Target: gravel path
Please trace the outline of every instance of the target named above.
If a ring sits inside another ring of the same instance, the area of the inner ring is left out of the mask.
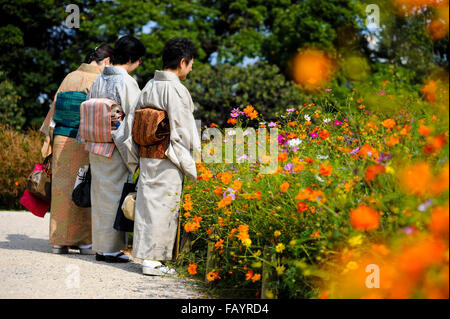
[[[87,256],[74,253],[66,255],[52,255],[48,240],[49,222],[49,214],[44,218],[37,217],[28,212],[14,212],[0,212],[0,298],[136,298],[175,298],[179,299],[208,298],[192,280],[174,277],[158,277],[142,275],[140,264],[133,262],[122,264],[113,264],[95,261],[95,256]]]

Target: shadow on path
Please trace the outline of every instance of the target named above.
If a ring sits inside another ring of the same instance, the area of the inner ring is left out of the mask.
[[[57,255],[51,253],[51,247],[47,239],[35,238],[30,237],[26,235],[20,234],[8,234],[6,238],[9,241],[0,241],[0,249],[17,250],[24,250],[36,252],[40,252],[44,253],[51,254],[56,257],[61,257],[65,258],[82,260],[91,262],[99,265],[103,265],[110,266],[124,270],[134,273],[142,274],[141,265],[131,261],[127,263],[107,263],[102,261],[98,261],[95,259],[95,255],[80,255],[77,250],[70,249],[68,254],[63,254]]]

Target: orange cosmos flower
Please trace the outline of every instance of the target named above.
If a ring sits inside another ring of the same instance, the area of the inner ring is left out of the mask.
[[[216,186],[214,190],[213,189],[214,194],[218,196],[220,198],[222,197],[224,190],[222,187],[218,186]]]
[[[431,129],[428,127],[422,124],[422,126],[421,124],[418,130],[418,133],[423,136],[427,136],[431,133]]]
[[[255,110],[253,111],[248,115],[250,118],[252,120],[258,117],[258,112]]]
[[[246,281],[250,280],[254,275],[253,271],[251,270],[249,270],[245,276],[246,276]]]
[[[446,144],[446,139],[444,135],[438,135],[434,137],[428,137],[427,139],[427,143],[424,147],[423,150],[425,154],[430,155],[437,155],[445,144]]]
[[[249,116],[250,116],[251,113],[255,110],[253,106],[249,105],[243,110],[246,115]]]
[[[280,153],[278,155],[278,161],[282,163],[286,161],[287,161],[288,155],[288,153],[284,152]]]
[[[321,139],[327,139],[330,135],[329,131],[325,130],[324,130],[320,132],[319,135]]]
[[[185,224],[184,228],[186,232],[191,232],[197,229],[198,229],[197,224],[196,224],[189,222]]]
[[[397,258],[396,263],[402,272],[409,277],[410,280],[414,281],[420,279],[422,272],[435,263],[444,260],[444,254],[446,250],[443,243],[430,237],[426,237],[413,244],[406,246]]]
[[[219,240],[219,241],[215,243],[215,250],[219,250],[217,249],[222,248],[224,240],[222,239]]]
[[[195,264],[189,264],[188,268],[187,269],[189,274],[193,275],[197,274],[197,265]]]
[[[238,228],[238,235],[235,236],[242,242],[245,240],[250,238],[248,233],[249,227],[250,226],[243,224],[245,225],[239,225]]]
[[[431,170],[428,163],[424,162],[420,162],[408,166],[401,170],[398,175],[399,181],[404,190],[409,193],[419,196],[423,196],[428,192],[428,188],[431,183],[432,179],[432,175]]]
[[[379,155],[377,150],[368,144],[364,144],[361,148],[359,152],[360,155],[364,158],[366,158],[366,156],[374,158],[377,158],[378,156]]]
[[[232,175],[228,172],[224,172],[226,173],[222,173],[218,174],[220,175],[220,180],[226,185],[230,183],[232,179]]]
[[[434,40],[438,40],[444,37],[445,37],[449,30],[448,24],[443,21],[440,19],[435,19],[428,24],[427,29],[433,39]]]
[[[218,202],[218,209],[220,209],[224,207],[226,207],[226,206],[231,204],[232,200],[230,196],[228,196],[222,199],[222,200]]]
[[[331,176],[333,171],[332,167],[330,166],[332,165],[323,165],[322,163],[319,170],[319,174],[325,176]]]
[[[303,202],[298,202],[297,205],[297,212],[301,213],[307,210],[308,210],[308,204],[307,204]]]
[[[379,227],[380,218],[379,213],[370,207],[365,205],[358,206],[358,208],[351,210],[350,216],[351,222],[352,227],[360,231],[374,230]]]
[[[383,255],[387,255],[391,252],[390,251],[385,245],[381,244],[372,244],[371,246],[372,250],[379,254]]]
[[[427,83],[426,83],[422,89],[422,93],[425,95],[425,99],[429,102],[432,103],[436,102],[436,95],[438,87],[437,82],[433,80],[431,80]]]
[[[379,174],[384,173],[385,173],[385,168],[383,165],[379,164],[375,165],[370,165],[367,169],[365,175],[365,180],[368,182],[372,182]]]
[[[205,172],[199,176],[199,178],[205,181],[207,181],[214,176],[213,175],[211,172],[207,171]]]
[[[183,208],[185,211],[189,211],[193,209],[193,205],[192,201],[185,201],[183,204]]]
[[[280,185],[280,189],[282,192],[286,192],[290,185],[289,184],[287,181],[285,181]]]
[[[444,236],[448,238],[449,232],[449,207],[448,205],[446,206],[440,206],[433,208],[433,210],[430,217],[430,221],[429,228],[432,233],[439,236]]]
[[[382,124],[385,128],[391,129],[396,126],[396,121],[392,119],[387,119],[383,121]]]
[[[206,279],[211,282],[217,279],[221,279],[220,278],[217,271],[215,272],[212,271],[210,272],[206,275]]]
[[[261,278],[261,274],[257,273],[255,274],[254,274],[252,278],[251,277],[252,282],[255,282],[260,280]]]
[[[236,191],[240,191],[242,186],[242,182],[239,180],[235,180],[231,186],[231,188],[232,188]]]
[[[435,195],[439,195],[445,191],[449,188],[449,167],[448,162],[441,171],[437,177],[433,178],[433,179],[430,186],[429,184],[430,190],[430,192]]]
[[[392,134],[386,142],[386,145],[390,147],[394,146],[400,142],[400,139],[397,137],[393,135]]]
[[[232,124],[233,125],[237,123],[237,119],[233,118],[229,118],[231,119],[228,119],[227,123],[230,124]]]

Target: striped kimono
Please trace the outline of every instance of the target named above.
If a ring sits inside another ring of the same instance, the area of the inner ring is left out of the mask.
[[[47,136],[41,151],[44,157],[53,154],[52,159],[52,189],[50,226],[49,235],[51,245],[71,246],[74,245],[86,245],[92,243],[91,232],[91,212],[90,208],[81,208],[75,205],[72,201],[72,193],[78,170],[82,166],[87,165],[89,161],[88,154],[84,149],[84,145],[78,143],[70,132],[74,131],[71,124],[67,124],[68,127],[56,125],[53,143],[50,143],[51,128],[50,124],[54,121],[55,109],[58,93],[63,92],[75,91],[88,94],[95,79],[99,76],[101,72],[99,68],[95,66],[83,63],[77,70],[68,74],[61,84],[56,94],[52,105],[40,130]],[[65,135],[65,131],[70,133]]]
[[[115,230],[113,227],[123,187],[130,173],[134,173],[137,166],[137,146],[132,142],[131,131],[132,120],[134,113],[135,103],[141,91],[135,79],[130,76],[122,67],[106,66],[103,72],[94,83],[87,98],[106,98],[116,102],[122,107],[125,117],[118,129],[111,132],[115,145],[114,149],[110,157],[90,152],[89,157],[91,168],[91,188],[92,232],[93,250],[102,253],[116,252],[126,248],[127,242],[127,237],[125,232]]]

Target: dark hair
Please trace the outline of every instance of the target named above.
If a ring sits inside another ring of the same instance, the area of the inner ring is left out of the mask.
[[[164,46],[162,59],[163,61],[163,69],[177,69],[178,66],[183,57],[186,61],[188,63],[197,56],[197,49],[195,45],[189,39],[185,38],[173,38],[168,40]]]
[[[114,54],[110,62],[114,65],[127,64],[130,60],[134,63],[146,53],[145,47],[141,41],[134,37],[129,35],[126,35],[117,40],[114,46]]]
[[[93,61],[99,62],[108,57],[112,58],[114,51],[113,47],[108,44],[105,43],[92,50],[87,54],[85,58],[84,63],[90,63]]]

